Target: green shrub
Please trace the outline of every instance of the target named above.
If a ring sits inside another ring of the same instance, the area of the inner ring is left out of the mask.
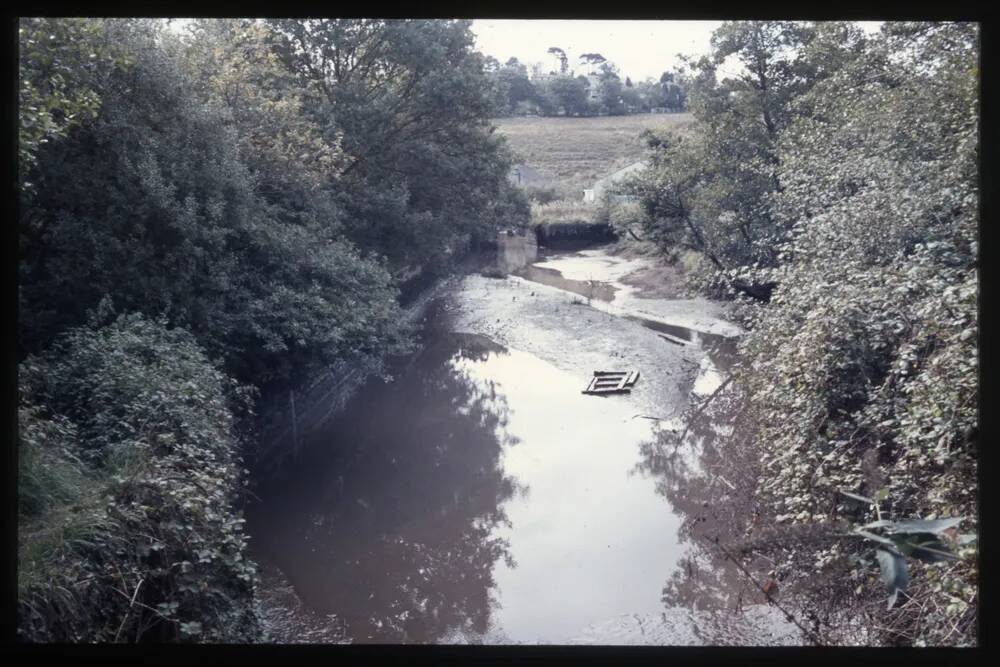
[[[76,427],[64,418],[47,419],[41,413],[40,407],[23,402],[18,411],[18,421],[20,429],[18,515],[23,518],[40,515],[73,501],[86,480],[86,468],[75,451]]]
[[[19,634],[33,641],[89,641],[195,639],[232,642],[253,640],[259,629],[253,602],[257,569],[245,556],[246,542],[239,513],[243,476],[232,409],[246,405],[249,395],[209,363],[189,333],[132,314],[104,326],[94,324],[69,331],[44,356],[28,358],[21,366],[20,447],[22,466],[19,538]]]
[[[262,387],[307,374],[315,368],[354,355],[375,363],[401,340],[395,287],[383,261],[346,240],[329,192],[317,187],[286,188],[275,174],[290,172],[276,156],[302,146],[252,145],[250,135],[298,132],[291,120],[262,103],[237,115],[201,92],[166,35],[150,36],[141,25],[113,20],[106,28],[117,30],[133,61],[129,67],[113,69],[100,88],[101,112],[57,143],[40,148],[29,176],[35,184],[35,197],[25,203],[20,270],[20,340],[29,353],[44,349],[62,330],[85,323],[87,312],[107,297],[119,311],[138,311],[154,318],[166,313],[170,322],[190,330],[212,357],[224,360],[229,374]]]
[[[554,188],[536,187],[530,187],[526,189],[526,195],[529,201],[533,203],[544,204],[550,203],[558,199],[559,195]]]

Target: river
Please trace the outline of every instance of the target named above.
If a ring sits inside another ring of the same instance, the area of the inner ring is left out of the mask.
[[[616,257],[601,248],[552,254],[504,279],[470,274],[432,305],[423,325],[421,350],[391,364],[391,381],[370,380],[330,424],[304,442],[296,459],[255,482],[258,498],[247,514],[254,556],[281,571],[314,623],[331,629],[317,641],[416,643],[674,644],[747,643],[726,635],[717,613],[690,601],[680,604],[668,594],[668,583],[690,569],[690,539],[680,527],[685,516],[666,490],[659,440],[666,430],[681,428],[680,418],[692,395],[713,391],[730,361],[737,328],[723,319],[718,305],[700,300],[650,300],[627,278],[647,260]],[[759,604],[738,619],[744,625],[729,633],[770,637],[762,643],[795,643],[794,635],[771,610]],[[641,377],[630,394],[595,396],[581,393],[594,370],[639,369]],[[679,454],[690,471],[698,470],[696,448]],[[279,640],[295,641],[294,619]]]

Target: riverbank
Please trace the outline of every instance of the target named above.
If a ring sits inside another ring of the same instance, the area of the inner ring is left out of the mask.
[[[305,606],[292,585],[278,567],[259,558],[260,573],[256,599],[262,630],[262,642],[281,644],[341,644],[350,642],[344,637],[342,628],[338,626],[335,617],[325,617],[316,613]]]

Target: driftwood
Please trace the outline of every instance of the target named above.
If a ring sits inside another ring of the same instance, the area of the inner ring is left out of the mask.
[[[679,345],[690,345],[689,341],[684,340],[669,334],[661,333],[657,333],[660,337],[669,342]]]

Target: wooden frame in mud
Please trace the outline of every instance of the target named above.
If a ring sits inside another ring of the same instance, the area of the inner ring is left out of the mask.
[[[582,393],[589,394],[624,393],[630,392],[632,387],[639,378],[639,371],[635,370],[629,371],[594,371],[594,377]]]

